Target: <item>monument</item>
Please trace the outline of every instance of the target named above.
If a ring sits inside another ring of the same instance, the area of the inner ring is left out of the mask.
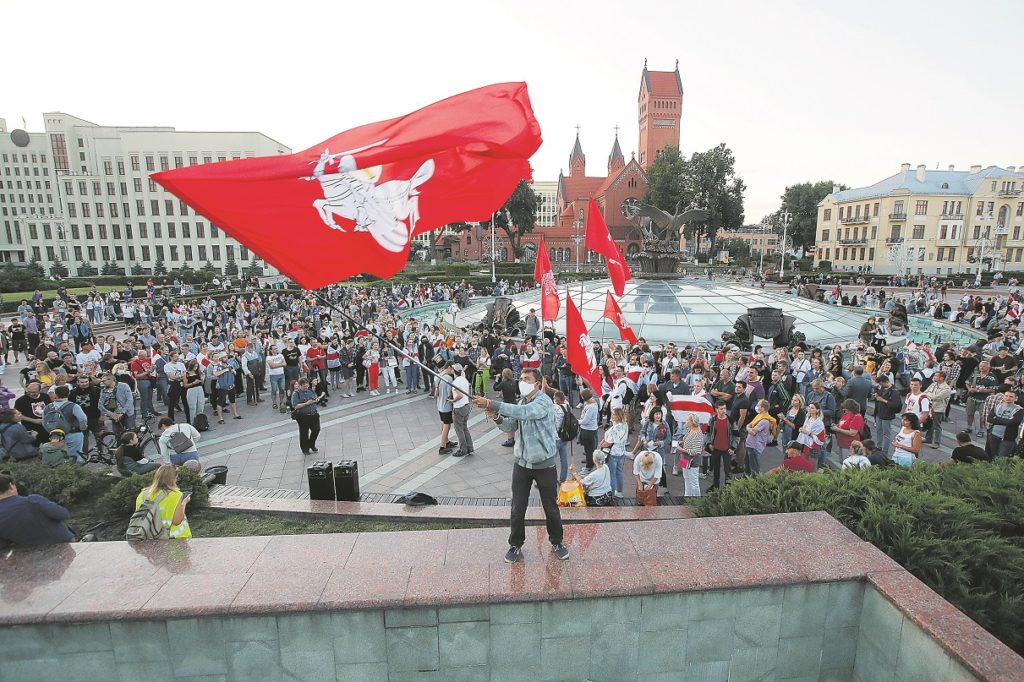
[[[692,224],[706,222],[709,214],[706,210],[690,206],[680,211],[681,202],[677,204],[674,215],[634,198],[628,198],[621,205],[621,213],[641,230],[643,250],[639,253],[640,273],[644,278],[673,278],[679,276],[680,242],[686,226]]]

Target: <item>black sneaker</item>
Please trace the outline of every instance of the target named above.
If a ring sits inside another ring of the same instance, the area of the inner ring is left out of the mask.
[[[460,451],[453,453],[452,457],[456,457],[458,458],[466,456],[466,455],[470,453],[461,452],[463,451]]]
[[[567,560],[570,556],[570,552],[567,547],[563,546],[565,545],[560,543],[558,544],[552,544],[552,551],[559,560]]]
[[[521,547],[510,546],[504,557],[504,561],[507,563],[512,563],[516,562],[520,560],[522,556],[522,551]]]
[[[310,452],[314,453],[318,453],[318,449],[315,447],[310,447]]]
[[[515,440],[506,440],[500,445],[503,447],[514,447],[515,442],[513,441]]]

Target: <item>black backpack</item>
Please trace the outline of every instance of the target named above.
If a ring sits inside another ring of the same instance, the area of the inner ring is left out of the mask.
[[[574,440],[579,435],[579,421],[571,411],[565,406],[561,404],[561,408],[564,414],[563,419],[556,435],[560,441],[567,442]]]
[[[197,431],[201,432],[205,432],[209,430],[210,426],[208,418],[205,413],[199,413],[194,418],[192,424]]]

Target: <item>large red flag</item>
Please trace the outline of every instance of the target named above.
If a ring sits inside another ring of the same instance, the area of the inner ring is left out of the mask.
[[[617,296],[622,296],[625,282],[631,279],[631,274],[619,248],[612,238],[605,221],[593,197],[590,197],[586,224],[585,247],[599,253],[605,257],[610,278]]]
[[[572,369],[575,373],[588,382],[595,395],[600,397],[603,393],[600,371],[592,342],[589,336],[584,322],[571,297],[567,295],[566,324],[566,341],[568,349],[567,358]]]
[[[557,317],[560,305],[559,296],[544,239],[541,236],[536,260],[534,278],[541,286],[541,316],[543,321],[554,321]]]
[[[534,117],[525,83],[502,83],[460,94],[399,118],[365,125],[339,134],[304,151],[285,156],[261,157],[186,167],[154,174],[150,177],[306,289],[315,289],[364,272],[387,278],[403,268],[412,237],[452,222],[489,220],[521,180],[531,176],[529,158],[541,144],[539,125]]]
[[[604,310],[604,317],[612,321],[618,329],[620,334],[620,339],[629,341],[631,345],[636,345],[638,340],[634,332],[624,318],[620,307],[614,298],[611,292],[607,292],[606,303]]]

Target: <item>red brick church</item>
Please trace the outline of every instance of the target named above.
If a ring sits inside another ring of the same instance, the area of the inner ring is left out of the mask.
[[[641,236],[633,224],[622,215],[621,207],[626,198],[643,198],[647,188],[646,170],[660,152],[668,145],[679,146],[683,91],[677,60],[675,71],[649,71],[645,61],[637,98],[639,160],[633,152],[628,162],[624,157],[616,131],[603,175],[587,176],[587,161],[578,131],[569,159],[569,173],[560,172],[557,185],[556,225],[540,226],[524,238],[524,246],[533,251],[543,234],[553,263],[575,263],[576,247],[573,236],[584,235],[589,198],[593,196],[614,238],[626,255],[641,250]],[[457,245],[453,244],[453,257],[460,260],[478,260],[488,255],[489,237],[474,230],[461,236]],[[580,262],[587,262],[589,253],[580,245]],[[504,239],[499,239],[497,246],[499,254],[502,250]]]

